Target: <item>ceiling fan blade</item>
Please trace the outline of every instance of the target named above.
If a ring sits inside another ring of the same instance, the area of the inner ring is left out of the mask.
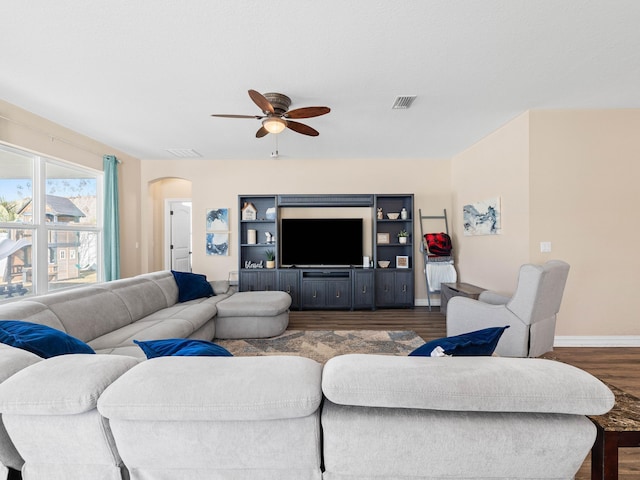
[[[295,132],[310,136],[318,136],[319,132],[314,129],[313,128],[301,123],[292,121],[287,119],[287,127],[295,131]]]
[[[316,117],[319,116],[324,115],[330,112],[330,108],[323,106],[314,106],[310,107],[306,107],[292,110],[285,113],[284,116],[286,118],[292,118],[296,119]]]
[[[264,126],[261,126],[259,130],[256,133],[256,138],[261,138],[265,136],[269,133]]]
[[[212,114],[211,116],[215,117],[232,118],[243,118],[260,119],[264,118],[264,116],[254,115],[245,115],[225,114]]]
[[[254,90],[248,90],[249,95],[254,102],[263,112],[272,114],[275,113],[274,107],[271,104],[263,95],[258,92]]]

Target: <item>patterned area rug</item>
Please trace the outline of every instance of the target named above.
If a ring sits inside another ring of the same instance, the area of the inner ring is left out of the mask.
[[[214,340],[218,344],[230,351],[235,356],[294,355],[307,357],[322,363],[337,355],[352,353],[371,353],[393,355],[406,355],[416,348],[424,344],[424,340],[412,331],[383,331],[363,330],[307,331],[287,330],[280,336],[266,339]]]

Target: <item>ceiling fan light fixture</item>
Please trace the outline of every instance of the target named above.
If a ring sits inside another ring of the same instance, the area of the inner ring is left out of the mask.
[[[283,119],[279,117],[268,117],[261,122],[263,126],[269,133],[276,134],[280,133],[287,127],[287,122]]]

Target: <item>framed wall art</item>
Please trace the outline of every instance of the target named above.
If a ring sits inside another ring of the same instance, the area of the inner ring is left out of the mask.
[[[212,256],[229,256],[229,232],[213,232],[206,234],[206,254]]]
[[[211,232],[209,231],[230,232],[229,223],[229,208],[211,208],[207,209],[206,218],[206,231]]]
[[[496,197],[490,199],[469,204],[463,206],[463,230],[465,236],[482,235],[495,235],[501,233],[501,204],[500,197]]]

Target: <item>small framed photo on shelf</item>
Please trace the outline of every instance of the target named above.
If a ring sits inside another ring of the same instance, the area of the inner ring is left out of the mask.
[[[396,256],[396,268],[404,268],[408,269],[409,267],[409,257],[407,256]]]
[[[377,233],[377,244],[389,244],[390,242],[390,234],[388,233]]]

